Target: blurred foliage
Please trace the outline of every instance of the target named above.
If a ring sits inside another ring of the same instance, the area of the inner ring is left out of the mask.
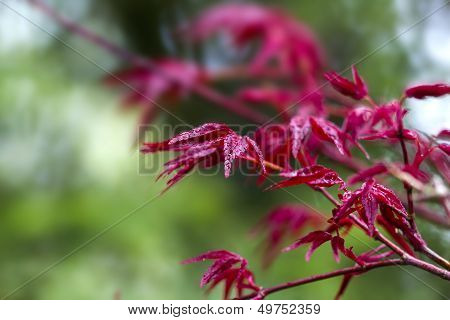
[[[250,178],[235,176],[226,182],[221,175],[205,177],[195,174],[162,197],[157,196],[163,185],[153,181],[156,173],[141,175],[136,171],[142,158],[131,147],[136,114],[120,112],[117,93],[100,85],[104,72],[55,41],[49,41],[45,46],[19,45],[11,50],[0,51],[0,199],[2,207],[0,218],[0,297],[21,288],[8,298],[25,299],[112,299],[118,292],[123,299],[199,299],[205,297],[197,285],[205,265],[181,266],[179,261],[209,249],[226,248],[247,257],[259,283],[269,285],[319,272],[331,271],[336,265],[324,245],[308,264],[303,260],[304,249],[282,255],[270,270],[260,270],[259,238],[250,238],[249,230],[266,213],[278,204],[299,201],[283,191],[263,193]],[[310,25],[324,46],[331,67],[342,69],[394,36],[399,30],[399,10],[392,1],[283,1],[278,4]],[[173,31],[173,25],[195,13],[200,8],[217,1],[188,1],[102,0],[58,3],[58,9],[77,8],[73,17],[102,34],[148,56],[158,56],[170,53],[184,56],[193,54],[188,47],[172,52],[161,33]],[[450,295],[448,284],[420,271],[409,268],[393,268],[389,270],[377,270],[354,280],[345,297],[351,299],[416,299],[443,298],[438,292]],[[375,96],[390,98],[398,95],[413,71],[404,45],[397,40],[360,64],[361,72],[368,80]],[[241,121],[195,97],[173,112],[188,122],[197,124],[205,120]],[[340,279],[333,279],[278,293],[272,298],[325,299],[333,297]],[[59,36],[110,71],[122,64],[83,40],[56,28]],[[437,251],[448,252],[448,239],[442,231],[423,222],[421,226]],[[288,191],[326,213],[330,208],[319,195],[299,186]],[[357,241],[363,236],[356,233],[352,243],[356,251],[367,249],[371,244]],[[425,10],[411,1],[412,12],[422,17]],[[32,38],[49,38],[42,31],[32,28]],[[163,114],[158,121],[176,123],[168,116]],[[216,290],[208,298],[220,298],[220,293]],[[15,16],[14,23],[28,23]],[[2,9],[1,15],[13,14]],[[345,259],[340,265],[351,265]]]

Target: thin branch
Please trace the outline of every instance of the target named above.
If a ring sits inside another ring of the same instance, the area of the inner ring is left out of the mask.
[[[238,100],[229,98],[209,87],[205,85],[198,83],[186,81],[182,78],[164,71],[149,59],[142,57],[131,52],[110,42],[89,30],[68,19],[49,6],[44,1],[38,0],[27,0],[34,5],[65,28],[121,59],[134,65],[144,67],[158,73],[167,79],[188,88],[193,92],[207,100],[234,113],[257,123],[263,123],[269,120],[267,116],[256,111]]]
[[[450,262],[444,258],[442,257],[431,249],[429,247],[425,246],[423,249],[422,247],[422,251],[426,256],[448,270],[450,270]]]
[[[409,221],[414,231],[417,232],[417,228],[414,217],[414,204],[412,196],[412,188],[410,184],[406,182],[403,183],[403,184],[407,194],[407,206]],[[401,120],[400,119],[399,137],[402,153],[405,166],[409,165],[408,153],[403,135],[403,121]]]
[[[315,275],[284,283],[271,287],[262,289],[260,292],[256,292],[245,296],[240,299],[251,299],[256,297],[263,298],[268,295],[279,291],[318,281],[327,279],[343,275],[357,273],[361,273],[377,268],[389,266],[401,265],[405,265],[407,263],[400,259],[393,259],[391,260],[386,260],[367,264],[363,266],[358,266],[360,265],[345,268],[317,275]]]

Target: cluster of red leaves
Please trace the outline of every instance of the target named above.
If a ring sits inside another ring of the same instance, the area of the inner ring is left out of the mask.
[[[392,212],[401,217],[406,218],[407,214],[405,209],[402,203],[391,189],[377,183],[372,179],[369,180],[363,184],[361,188],[355,191],[348,191],[343,194],[342,199],[342,205],[333,210],[333,221],[337,223],[342,219],[347,217],[354,212],[357,212],[367,225],[369,231],[369,235],[372,236],[374,232],[375,219],[378,212],[379,206],[386,206],[392,209]]]
[[[226,178],[230,175],[235,159],[257,163],[264,177],[274,172],[283,179],[267,189],[276,189],[302,184],[323,192],[325,188],[337,186],[339,200],[325,229],[314,213],[299,206],[283,206],[271,211],[255,229],[267,235],[263,263],[268,266],[277,255],[284,239],[291,237],[301,237],[283,251],[289,251],[309,243],[306,260],[324,243],[330,242],[334,258],[338,261],[341,254],[360,265],[383,260],[394,253],[390,250],[379,253],[384,247],[360,254],[354,253],[352,247],[348,247],[344,238],[353,226],[363,229],[370,237],[375,238],[380,229],[384,230],[398,246],[414,257],[414,250],[423,249],[427,245],[416,229],[400,198],[387,185],[386,178],[393,177],[400,179],[407,188],[430,182],[433,175],[439,175],[450,181],[449,144],[441,141],[450,138],[450,130],[444,130],[433,138],[404,127],[404,118],[407,112],[403,105],[406,98],[423,99],[427,97],[439,97],[450,92],[450,86],[443,84],[423,85],[407,88],[400,99],[377,105],[369,95],[368,87],[356,68],[352,65],[352,81],[335,72],[324,73],[325,78],[340,95],[358,103],[346,105],[340,122],[331,121],[323,92],[316,86],[316,75],[321,69],[320,51],[309,31],[282,13],[254,5],[224,4],[204,12],[184,30],[192,39],[203,40],[218,32],[226,33],[236,47],[242,47],[259,39],[260,46],[250,61],[246,70],[252,77],[275,72],[289,77],[291,83],[285,87],[269,86],[244,87],[236,94],[240,99],[256,104],[271,104],[284,114],[284,122],[258,128],[253,137],[239,135],[224,124],[210,123],[180,134],[166,141],[144,144],[142,152],[177,151],[179,155],[167,162],[161,176],[174,175],[167,181],[168,189],[197,167],[206,168],[223,163]],[[211,288],[221,282],[225,283],[225,297],[229,297],[231,288],[236,287],[238,299],[244,289],[259,292],[247,267],[247,261],[238,255],[223,250],[209,252],[186,262],[194,262],[210,259],[215,261],[202,278],[201,286],[211,283]],[[345,180],[334,170],[318,164],[318,157],[323,155],[342,163],[352,161],[351,147],[356,147],[369,159],[369,155],[361,144],[373,141],[401,146],[405,155],[403,161],[376,162],[369,166],[359,167],[358,172]],[[351,278],[365,271],[345,275],[337,296],[341,297]],[[294,116],[289,113],[288,105],[307,95]],[[314,231],[302,236],[305,227],[314,227]],[[415,151],[410,163],[407,151]],[[293,169],[293,161],[300,165],[301,169]],[[361,187],[349,187],[357,183],[362,183]]]
[[[303,87],[301,91],[276,87],[267,88],[257,87],[244,89],[236,94],[236,98],[258,103],[267,103],[283,113],[286,106],[302,98],[310,100],[320,107],[320,92],[314,93],[318,87],[316,81],[322,67],[321,51],[313,35],[307,27],[280,11],[253,4],[220,4],[206,10],[183,27],[176,34],[186,39],[203,42],[216,33],[226,34],[231,38],[233,45],[240,48],[258,44],[255,55],[241,67],[247,76],[256,77],[262,74],[281,76],[288,76],[297,83],[296,88]],[[187,96],[191,88],[199,84],[211,83],[216,80],[217,71],[211,70],[197,62],[174,58],[165,58],[149,61],[153,67],[138,65],[118,72],[107,78],[106,82],[114,86],[119,85],[129,89],[122,102],[126,106],[139,106],[141,110],[139,123],[141,127],[152,122],[158,114],[157,104],[170,105]]]
[[[207,269],[202,278],[200,284],[201,287],[210,284],[208,291],[212,289],[222,282],[224,283],[224,299],[229,299],[232,288],[236,288],[236,298],[242,297],[245,290],[256,292],[260,291],[260,287],[255,284],[254,280],[253,273],[247,269],[248,263],[246,259],[235,253],[224,250],[219,250],[215,251],[210,251],[193,258],[185,260],[181,263],[186,264],[208,260],[214,260],[213,264]]]
[[[286,74],[296,74],[301,72],[309,74],[313,72],[317,73],[321,69],[322,59],[320,50],[313,35],[308,28],[289,16],[280,11],[253,4],[245,4],[229,3],[215,6],[206,10],[184,29],[194,39],[203,40],[219,32],[225,33],[231,38],[232,44],[238,47],[243,47],[254,41],[259,41],[260,45],[249,64],[250,72],[256,75],[263,73],[269,68],[273,68]]]
[[[435,152],[445,156],[441,162],[449,164],[445,144],[439,143],[403,126],[404,111],[399,102],[394,102],[378,107],[352,110],[341,128],[326,119],[309,116],[296,116],[286,125],[281,124],[271,128],[285,134],[280,136],[268,135],[268,131],[259,130],[255,136],[258,143],[248,137],[239,136],[224,124],[207,124],[163,142],[145,144],[142,151],[149,152],[173,150],[181,152],[181,155],[167,163],[163,175],[179,170],[167,185],[172,186],[196,165],[205,164],[212,165],[223,161],[225,165],[225,175],[229,176],[234,159],[239,158],[258,162],[265,174],[266,157],[275,154],[284,156],[284,170],[278,174],[286,179],[273,185],[268,189],[275,189],[301,184],[305,184],[313,188],[327,188],[337,184],[343,192],[339,194],[341,204],[333,210],[333,216],[330,220],[330,226],[324,230],[316,230],[300,238],[283,251],[289,251],[308,243],[312,244],[306,254],[306,260],[309,260],[313,252],[324,243],[330,242],[334,258],[338,261],[340,253],[361,265],[367,262],[380,260],[392,254],[390,251],[381,254],[367,253],[358,255],[353,252],[352,247],[345,247],[344,233],[340,233],[339,229],[344,228],[348,231],[355,223],[353,219],[357,219],[369,236],[374,237],[377,230],[376,224],[383,228],[399,246],[412,255],[426,245],[419,233],[415,230],[401,201],[391,189],[375,181],[374,176],[389,172],[389,166],[383,163],[379,163],[350,177],[349,183],[363,182],[362,187],[351,191],[344,180],[333,170],[318,164],[305,165],[316,161],[310,156],[305,156],[309,151],[311,136],[317,141],[331,141],[344,156],[351,156],[346,147],[347,138],[353,141],[379,139],[391,142],[410,141],[416,148],[416,153],[412,162],[403,165],[399,168],[414,177],[426,182],[428,175],[419,166]],[[306,224],[313,222],[311,213],[300,208],[282,207],[272,212],[264,221],[268,232],[265,259],[266,265],[270,263],[276,255],[283,237],[299,233]],[[227,297],[231,285],[241,272],[233,269],[221,274],[216,283],[225,280]],[[294,171],[287,165],[293,155],[304,167]],[[338,294],[340,296],[351,278],[361,273],[345,276]],[[442,131],[435,139],[448,139],[448,131]],[[221,263],[235,263],[235,258],[223,258]],[[267,138],[262,152],[257,144]],[[355,76],[355,83],[364,81],[359,76]]]
[[[225,124],[212,123],[208,123],[196,128],[182,133],[168,140],[154,143],[144,143],[141,151],[144,153],[151,153],[163,151],[174,151],[179,152],[179,155],[165,164],[165,168],[158,178],[175,174],[167,181],[167,189],[171,187],[178,182],[189,173],[197,166],[204,168],[210,168],[220,163],[224,163],[225,178],[230,176],[234,160],[239,158],[245,160],[249,159],[258,163],[263,173],[266,172],[263,155],[255,141],[246,136],[241,136],[237,134]]]
[[[288,178],[267,188],[267,190],[282,188],[302,184],[306,184],[314,188],[321,187],[330,187],[334,185],[339,185],[343,187],[345,186],[345,182],[341,179],[335,171],[329,168],[327,168],[321,165],[314,165],[306,167],[297,170],[279,174]]]
[[[288,124],[269,125],[258,129],[255,135],[255,140],[260,146],[266,160],[289,169],[291,168],[290,163],[291,154],[303,166],[309,166],[316,162],[317,156],[326,143],[332,143],[342,156],[351,156],[350,151],[348,146],[348,142],[357,147],[368,157],[366,150],[347,132],[340,128],[333,122],[324,118],[305,115],[301,114],[291,118]]]
[[[417,85],[406,89],[400,99],[379,106],[370,96],[367,84],[352,65],[352,81],[333,71],[324,74],[325,79],[340,95],[328,96],[317,83],[323,64],[321,51],[313,35],[306,27],[283,12],[252,4],[225,3],[206,10],[180,32],[191,40],[205,40],[218,33],[225,34],[236,48],[252,49],[253,54],[240,70],[255,82],[261,78],[273,80],[277,85],[254,85],[240,89],[235,95],[239,99],[256,104],[270,104],[283,114],[284,123],[257,129],[254,139],[239,135],[224,124],[208,123],[161,142],[145,143],[142,148],[143,153],[174,151],[179,155],[167,162],[159,177],[170,176],[166,190],[175,184],[197,167],[207,168],[223,163],[226,178],[230,176],[235,160],[249,161],[258,165],[265,179],[268,167],[284,179],[267,189],[275,189],[304,184],[323,193],[336,206],[325,230],[314,213],[300,206],[283,206],[272,211],[261,223],[259,229],[268,234],[266,249],[266,261],[271,262],[286,236],[300,236],[293,244],[282,251],[289,251],[309,243],[306,260],[322,245],[329,242],[335,259],[339,261],[341,253],[361,266],[382,261],[394,253],[383,245],[367,252],[355,254],[344,238],[352,227],[358,227],[375,240],[382,240],[379,228],[383,228],[403,251],[385,240],[386,244],[399,255],[408,254],[414,257],[414,251],[422,251],[439,264],[446,264],[429,252],[414,223],[412,188],[420,189],[421,184],[432,183],[431,176],[444,178],[450,183],[449,144],[450,130],[446,129],[430,137],[403,126],[407,110],[402,106],[406,99],[436,98],[450,93],[450,85],[444,84]],[[142,105],[140,125],[148,124],[155,116],[155,105],[164,100],[177,102],[192,90],[235,111],[245,105],[233,100],[231,106],[227,99],[203,85],[215,80],[212,72],[194,63],[171,58],[152,61],[145,61],[134,55],[123,54],[136,64],[130,69],[119,72],[106,79],[109,84],[126,86],[133,91],[124,97],[124,105]],[[205,253],[182,262],[189,263],[212,260],[212,264],[203,275],[200,286],[210,285],[209,290],[224,282],[224,298],[230,297],[232,288],[236,289],[236,298],[243,298],[246,290],[256,298],[264,298],[266,292],[256,285],[246,259],[225,249]],[[396,161],[378,162],[364,169],[358,164],[353,163],[349,146],[356,146],[370,159],[361,141],[375,141],[391,144],[400,144],[404,163]],[[358,172],[346,181],[335,171],[317,163],[318,156],[323,154],[352,168],[358,167]],[[44,5],[37,3],[60,22],[95,42],[115,52],[117,48],[99,40],[84,29],[66,21]],[[389,183],[379,175],[392,176],[402,181],[408,197],[408,213],[396,193],[385,185]],[[327,97],[342,102],[345,106],[338,113],[342,121],[331,121],[332,108],[325,101]],[[344,276],[337,298],[343,294],[351,279],[367,271],[363,268]],[[338,185],[339,202],[325,189]],[[301,236],[306,226],[321,228]],[[295,171],[291,165],[296,160],[302,168]],[[362,183],[359,188],[351,191],[349,184]],[[414,157],[411,163],[407,153],[414,150]],[[301,102],[294,115],[289,111]]]

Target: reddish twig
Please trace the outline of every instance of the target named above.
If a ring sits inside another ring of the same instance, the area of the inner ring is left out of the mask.
[[[348,274],[360,273],[368,271],[374,269],[383,267],[399,265],[404,265],[408,263],[400,259],[391,259],[393,260],[378,261],[380,262],[369,263],[364,266],[358,266],[360,265],[345,268],[325,273],[311,276],[288,282],[284,283],[271,287],[267,288],[263,288],[260,292],[256,292],[245,296],[240,299],[251,299],[256,297],[263,298],[268,295],[279,291],[314,282],[331,278]]]

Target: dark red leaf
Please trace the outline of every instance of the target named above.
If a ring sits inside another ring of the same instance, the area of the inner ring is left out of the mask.
[[[344,275],[337,293],[336,292],[335,300],[339,300],[345,292],[351,280],[355,275],[356,274],[346,274]]]
[[[397,231],[393,224],[389,223],[388,219],[383,218],[385,217],[380,215],[378,216],[377,217],[377,221],[395,241],[399,246],[409,254],[413,256],[415,256],[415,254],[412,248],[408,245],[407,241],[403,238],[401,234],[397,232]],[[386,211],[382,206],[381,212],[384,216]],[[396,218],[392,216],[392,220]]]
[[[332,236],[330,233],[323,231],[314,231],[310,233],[294,242],[292,245],[282,250],[285,252],[293,250],[304,244],[311,243],[311,245],[306,254],[305,257],[306,260],[309,261],[311,256],[315,250],[319,247],[324,243],[330,240],[331,240]]]
[[[374,112],[372,109],[365,107],[358,107],[353,109],[346,115],[343,126],[343,131],[348,134],[354,139],[356,139],[361,135],[368,134],[369,129],[371,129],[371,122],[372,116]]]
[[[331,240],[331,245],[334,257],[337,263],[338,262],[340,261],[339,252],[340,252],[350,259],[360,264],[362,264],[362,263],[353,252],[351,247],[346,249],[345,244],[345,240],[339,236],[334,236]]]
[[[211,285],[208,291],[215,287],[220,282],[225,282],[224,293],[224,297],[228,298],[232,286],[235,286],[237,291],[237,297],[241,297],[244,289],[248,289],[254,291],[259,291],[260,288],[254,284],[253,275],[247,268],[247,260],[235,253],[225,250],[218,250],[214,251],[210,251],[193,258],[185,260],[181,263],[186,264],[208,260],[214,260],[213,264],[209,267],[202,277],[200,284],[201,287],[211,283]]]
[[[291,136],[292,148],[292,154],[296,159],[302,146],[305,142],[307,136],[310,131],[310,123],[307,117],[301,116],[296,116],[291,119],[289,126]]]
[[[344,136],[342,132],[336,125],[329,121],[324,119],[312,117],[311,116],[310,120],[312,131],[318,138],[322,140],[327,141],[334,143],[341,154],[349,154],[348,150],[346,150],[345,145]]]
[[[385,228],[397,242],[400,245],[406,250],[407,246],[403,246],[406,238],[416,250],[421,250],[426,244],[422,237],[411,226],[408,220],[402,216],[398,216],[395,211],[391,208],[382,204],[380,207],[380,211],[383,218],[378,221],[379,223],[385,227]],[[396,230],[400,230],[402,232],[397,234],[399,235],[395,235]],[[413,250],[408,250],[409,252]]]
[[[261,151],[255,141],[247,137],[238,135],[227,126],[223,124],[213,123],[208,123],[196,128],[182,133],[167,141],[152,143],[145,143],[140,151],[145,153],[149,153],[172,150],[181,153],[173,159],[166,162],[165,167],[163,171],[158,178],[175,174],[168,182],[166,190],[182,179],[197,166],[205,168],[209,168],[219,163],[224,162],[225,170],[225,178],[230,175],[234,159],[240,158],[258,163],[264,175],[266,173],[265,162]]]
[[[354,98],[352,99],[360,100],[367,96],[368,91],[366,85],[363,80],[359,75],[356,68],[353,65],[352,68],[353,82],[341,76],[335,72],[328,72],[323,75],[327,79],[333,87],[333,88],[342,94]]]
[[[341,205],[337,208],[333,210],[333,222],[338,223],[343,219],[356,210],[354,206],[359,199],[361,192],[361,190],[357,190],[353,192],[349,191],[345,192],[342,198],[342,205]]]
[[[409,98],[423,99],[427,97],[439,97],[450,93],[450,86],[446,84],[438,83],[440,84],[422,85],[414,86],[409,88],[405,90],[405,96]]]
[[[280,174],[281,176],[288,177],[288,179],[275,184],[267,188],[266,190],[269,190],[287,187],[302,184],[307,184],[313,187],[329,187],[336,184],[343,185],[344,183],[342,179],[338,176],[336,172],[330,169],[320,165],[315,165],[307,167],[294,171]]]
[[[440,139],[444,139],[449,140],[450,138],[450,130],[448,129],[444,129],[439,132],[436,136],[436,137]]]
[[[450,144],[444,143],[438,145],[439,149],[440,149],[448,155],[450,155]]]
[[[181,133],[170,139],[169,144],[172,145],[177,145],[181,144],[202,142],[203,141],[208,140],[210,141],[214,139],[227,136],[233,132],[227,125],[218,123],[206,123],[201,126],[185,132]]]
[[[374,184],[373,178],[367,182],[363,186],[360,198],[361,203],[364,210],[363,219],[366,223],[368,228],[369,236],[373,236],[375,227],[374,225],[377,213],[378,213],[378,205],[377,200],[371,192]]]
[[[406,211],[400,199],[396,196],[394,192],[388,188],[380,184],[374,184],[372,190],[370,191],[380,204],[381,203],[382,203],[393,209],[402,216],[406,218],[408,216]]]
[[[286,74],[298,74],[299,66],[306,65],[305,71],[306,75],[301,75],[301,80],[318,72],[322,63],[321,50],[309,29],[292,18],[282,12],[254,4],[234,3],[226,3],[217,5],[205,11],[197,17],[193,23],[184,27],[188,34],[195,39],[205,39],[218,32],[226,33],[231,39],[233,44],[239,48],[257,41],[260,45],[255,55],[251,58],[249,70],[252,75],[258,75],[271,68],[275,65],[277,69]]]
[[[450,183],[450,161],[448,155],[443,152],[442,150],[438,149],[436,151],[430,154],[430,158],[432,162],[438,171],[441,175],[447,182],[448,183]]]

